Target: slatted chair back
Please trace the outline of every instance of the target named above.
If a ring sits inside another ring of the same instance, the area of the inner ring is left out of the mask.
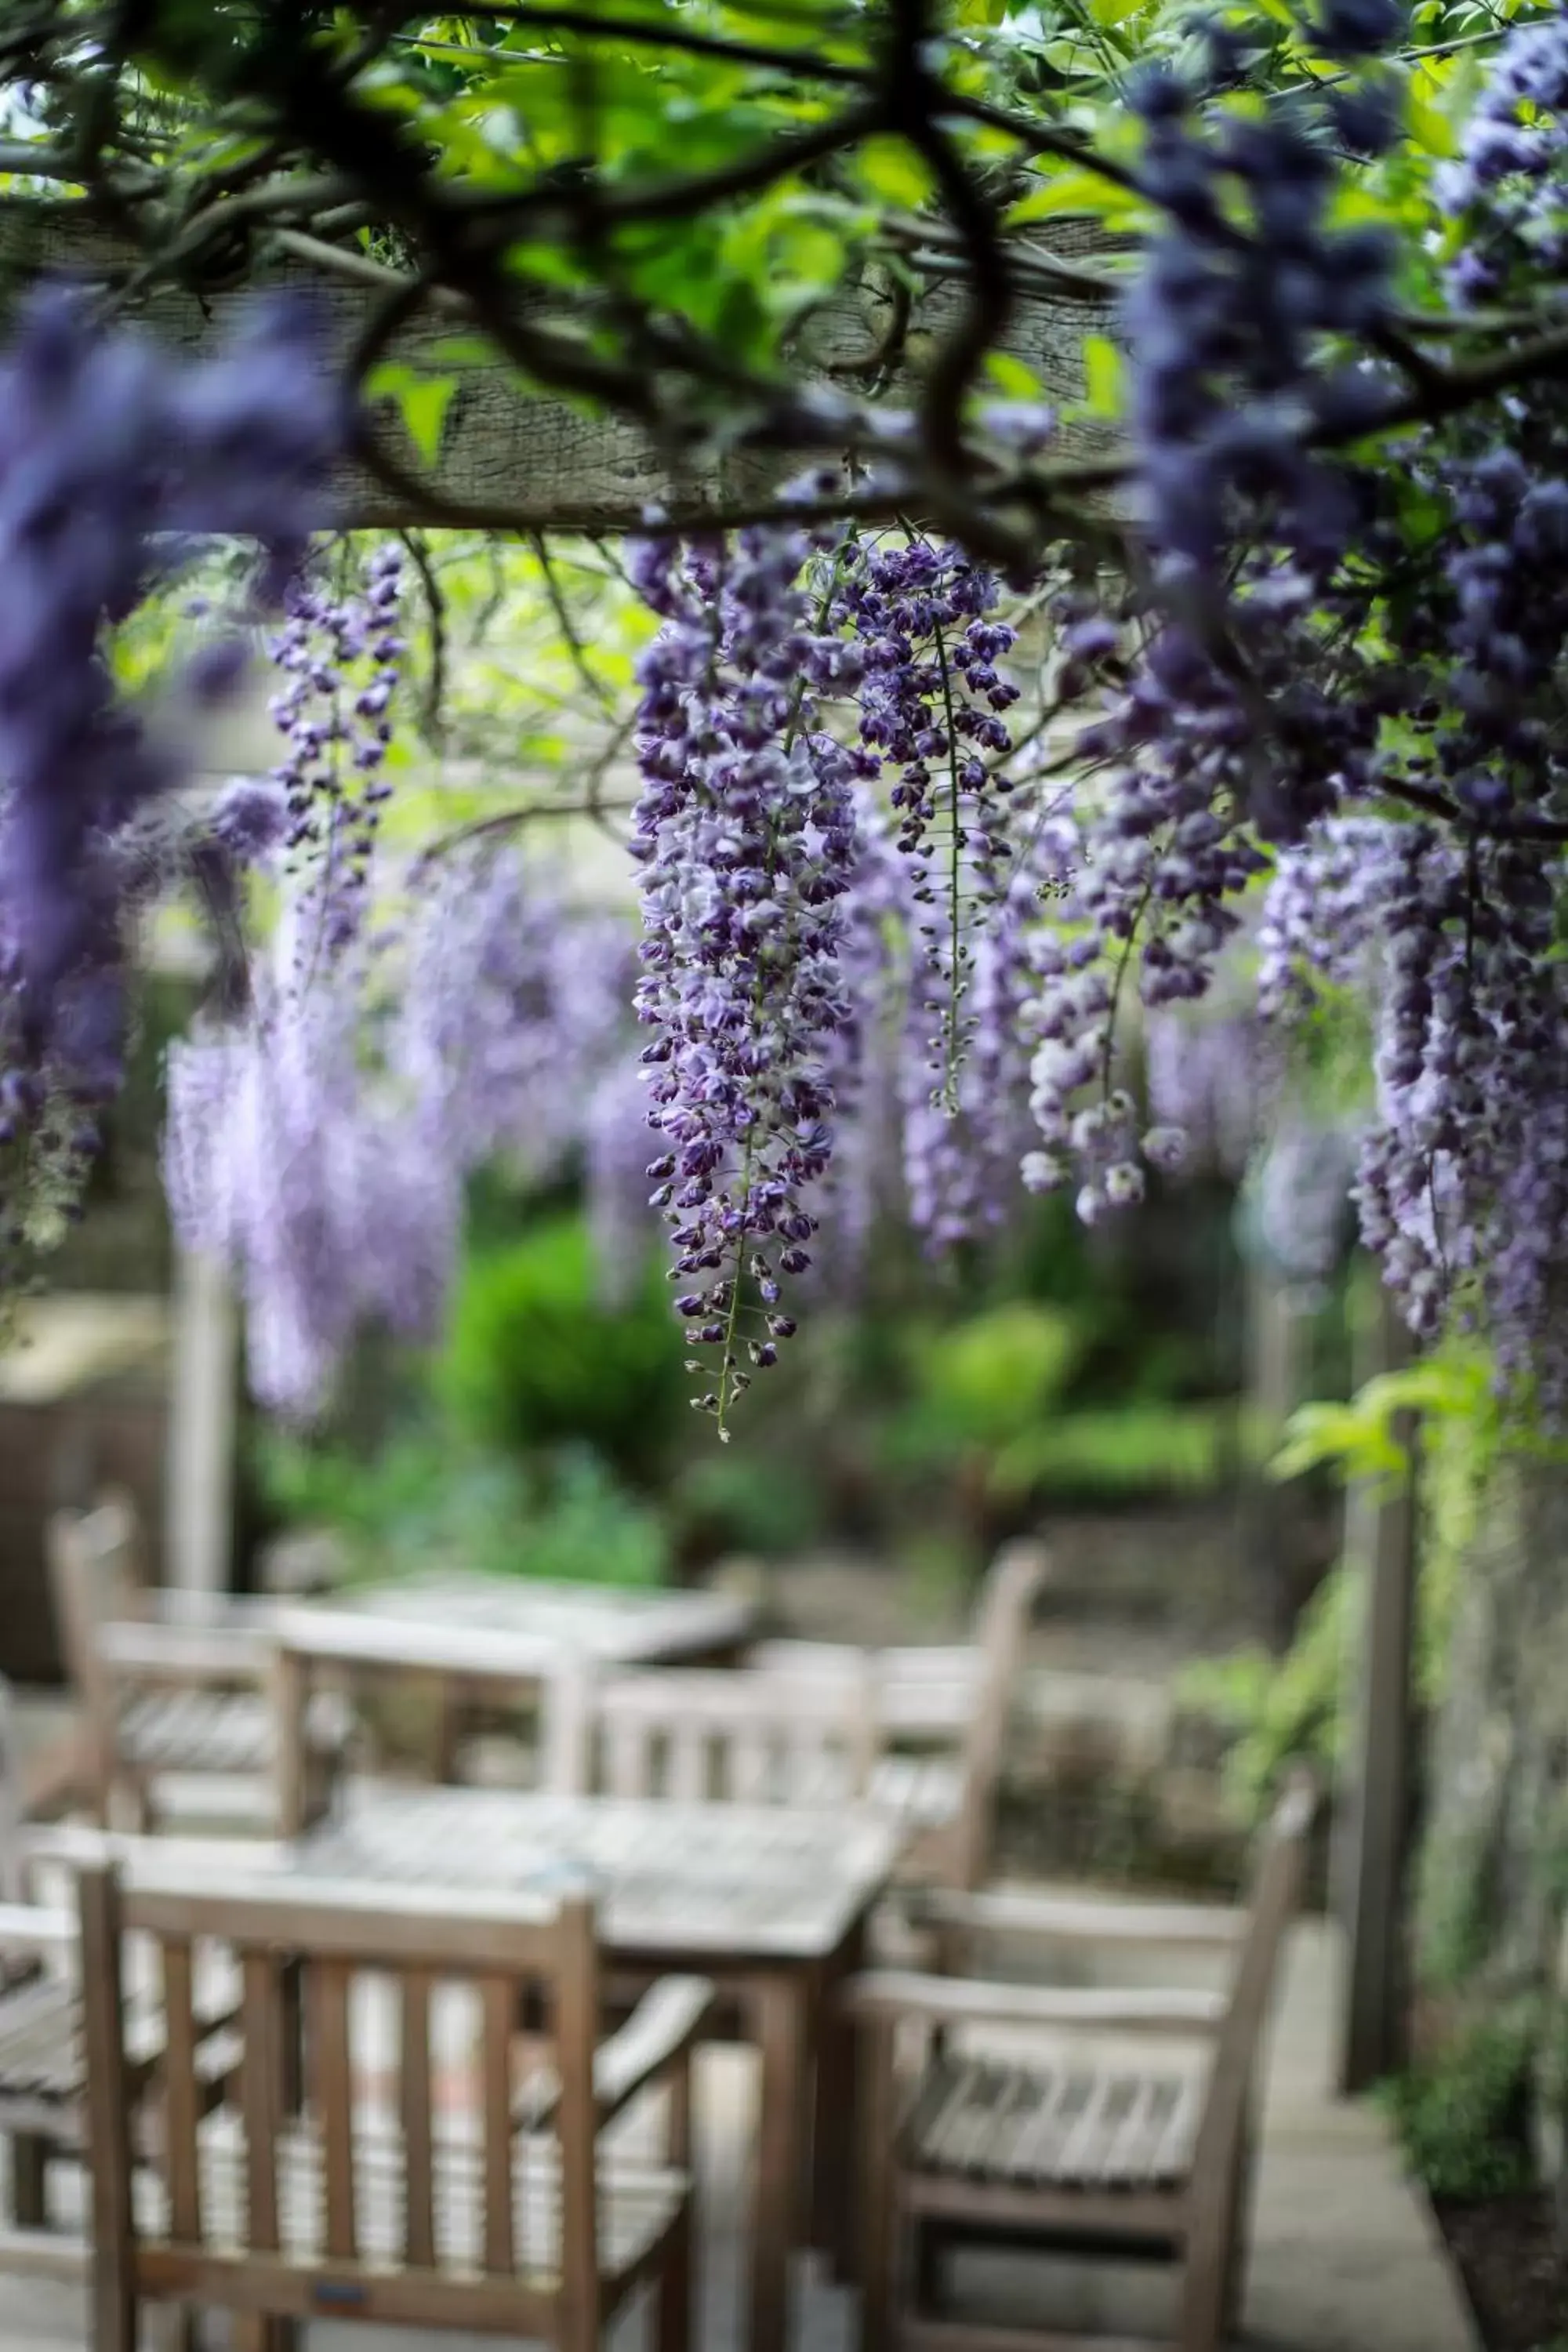
[[[136,1572],[136,1530],[133,1508],[126,1498],[113,1495],[89,1512],[60,1511],[50,1519],[47,1539],[49,1581],[62,1652],[83,1714],[90,1774],[100,1808],[107,1806],[117,1761],[118,1694],[100,1642],[104,1625],[142,1614],[141,1587]]]
[[[596,1675],[585,1661],[563,1666],[549,1689],[543,1748],[549,1783],[560,1792],[692,1802],[724,1801],[752,1805],[826,1806],[858,1801],[867,1793],[877,1748],[875,1696],[869,1670],[819,1682],[747,1670],[661,1670]]]
[[[988,1872],[994,1839],[994,1818],[1005,1749],[1032,1609],[1050,1573],[1050,1555],[1041,1544],[1022,1541],[1004,1547],[989,1569],[975,1613],[973,1646],[976,1654],[974,1702],[963,1742],[960,1763],[961,1797],[942,1879],[958,1889],[971,1891],[982,1885]]]
[[[601,2220],[596,2216],[595,2053],[598,2000],[594,1915],[590,1899],[332,1885],[234,1875],[205,1885],[151,1859],[125,1884],[110,1862],[91,1862],[79,1875],[92,2179],[96,2352],[134,2352],[137,2307],[145,2300],[215,2305],[289,2321],[334,2317],[542,2336],[585,2352],[597,2342]],[[132,2154],[148,2144],[132,2102],[122,1995],[126,1937],[151,1938],[161,1979],[164,2060],[150,2196],[132,2197]],[[192,1991],[199,1955],[216,1946],[234,1957],[242,1986],[233,2105],[202,2115]],[[469,1987],[479,2014],[477,2134],[447,2116],[431,2035],[433,1993],[452,1981]],[[366,2100],[351,2056],[351,1992],[365,1975],[391,1982],[396,2000],[395,2114]],[[514,2023],[525,1998],[549,2020],[552,2086],[545,2130],[518,2130],[511,2069]],[[286,1971],[297,1972],[303,2001],[302,2102],[296,2113],[285,2104]]]

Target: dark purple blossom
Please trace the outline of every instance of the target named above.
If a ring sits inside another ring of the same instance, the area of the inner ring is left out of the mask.
[[[176,745],[147,729],[111,677],[107,643],[197,531],[243,535],[259,541],[265,561],[257,593],[266,599],[300,558],[305,534],[327,520],[326,478],[346,443],[347,416],[292,306],[258,305],[231,352],[198,364],[168,358],[131,332],[105,329],[76,291],[48,287],[29,296],[0,372],[0,1056],[9,1140],[25,1152],[5,1170],[7,1222],[25,1215],[33,1189],[69,1201],[89,1154],[94,1122],[80,1113],[109,1099],[119,1086],[128,927],[163,874],[145,851],[145,816],[183,772]],[[237,684],[238,669],[231,639],[198,654],[188,684],[190,699],[205,703]]]
[[[636,1003],[653,1037],[644,1050],[651,1126],[661,1140],[652,1193],[675,1243],[674,1274],[702,1304],[687,1328],[689,1345],[720,1349],[717,1385],[696,1401],[725,1423],[731,1400],[750,1380],[744,1360],[754,1297],[776,1296],[779,1278],[805,1271],[816,1218],[803,1202],[826,1171],[832,1150],[831,1041],[849,1018],[837,961],[842,898],[855,869],[854,758],[818,721],[816,697],[855,686],[857,651],[825,627],[825,599],[802,576],[813,546],[805,532],[777,530],[681,551],[658,543],[637,555],[635,576],[666,625],[641,663],[640,796],[633,849],[643,868],[643,971]]]

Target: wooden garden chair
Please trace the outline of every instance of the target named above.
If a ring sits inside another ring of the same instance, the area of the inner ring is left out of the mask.
[[[751,1657],[760,1670],[824,1685],[837,1677],[869,1678],[879,1748],[867,1793],[907,1830],[910,1841],[901,1876],[969,1890],[982,1885],[989,1868],[1003,1755],[1025,1651],[1031,1611],[1049,1575],[1049,1556],[1041,1545],[1019,1541],[1003,1549],[988,1571],[978,1596],[968,1644],[898,1648],[868,1654],[849,1646],[779,1641],[758,1644]]]
[[[48,1832],[35,1843],[25,1826],[13,1706],[8,1685],[0,1679],[0,2133],[9,2145],[11,2210],[0,2229],[0,2270],[79,2279],[86,2274],[86,2248],[79,2240],[48,2228],[47,2174],[52,2162],[80,2159],[85,2144],[86,2083],[77,1920],[72,1911],[45,1908],[29,1900],[34,1853],[47,1847]],[[232,2014],[224,1997],[203,1992],[199,2071],[209,2096],[233,2054],[223,2040]],[[156,2068],[162,2038],[145,2006],[132,2000],[126,2010],[126,2040],[132,2063],[147,2075]]]
[[[197,1876],[151,1848],[123,1877],[110,1860],[90,1862],[79,1874],[92,2177],[94,2343],[98,2352],[135,2352],[141,2305],[217,2306],[237,2315],[244,2343],[278,2352],[302,2321],[330,2317],[541,2338],[572,2352],[596,2352],[602,2329],[637,2286],[654,2284],[659,2352],[684,2352],[690,2299],[689,2053],[711,1989],[700,1979],[666,1979],[624,2031],[601,2046],[594,1911],[588,1899],[373,1886],[353,1889],[244,1874]],[[138,1930],[155,1941],[168,2054],[162,2074],[160,2160],[151,2177],[133,2172],[139,2107],[121,2003],[126,1936]],[[196,2084],[192,2007],[193,1950],[212,1942],[232,1952],[243,1983],[235,2101],[204,2116]],[[351,2059],[351,1993],[366,1973],[396,1988],[395,2105],[374,2101]],[[468,1986],[480,2015],[479,2065],[470,2103],[453,2105],[430,2043],[432,1987]],[[667,2094],[665,2157],[641,2162],[605,2150],[605,2128],[653,2087]],[[305,2009],[301,2105],[284,2112],[281,1970],[298,1969]],[[525,1991],[540,1998],[551,2029],[549,2062],[514,2085],[513,2021]]]
[[[874,1695],[868,1673],[813,1679],[743,1669],[658,1669],[596,1674],[585,1661],[564,1664],[548,1685],[543,1744],[546,1783],[557,1792],[679,1801],[828,1807],[866,1801],[876,1756]]]
[[[88,1514],[57,1513],[47,1532],[50,1575],[62,1645],[83,1716],[87,1795],[99,1823],[152,1830],[195,1793],[225,1815],[270,1829],[277,1747],[276,1717],[268,1681],[269,1653],[256,1630],[240,1624],[185,1625],[154,1620],[136,1571],[136,1527],[130,1505],[114,1497]],[[341,1752],[348,1730],[346,1711],[325,1693],[309,1718],[311,1753],[326,1769]]]
[[[1173,1906],[1055,1902],[1026,1894],[932,1894],[926,1907],[946,1937],[1234,1948],[1237,1960],[1228,1995],[1053,1989],[939,1975],[869,1973],[852,1983],[847,1997],[862,2028],[862,2352],[1088,2352],[1096,2336],[973,2324],[929,2307],[935,2253],[970,2238],[1106,2259],[1151,2257],[1181,2265],[1179,2352],[1212,2352],[1239,2315],[1255,2101],[1264,2033],[1283,1935],[1298,1902],[1316,1790],[1304,1775],[1289,1781],[1267,1832],[1247,1918]],[[960,2047],[963,2028],[1072,2037],[1175,2039],[1212,2045],[1209,2063],[994,2056]],[[910,2084],[896,2070],[895,2034],[911,2022],[926,2030],[929,2054]],[[1142,2352],[1119,2337],[1114,2352]]]

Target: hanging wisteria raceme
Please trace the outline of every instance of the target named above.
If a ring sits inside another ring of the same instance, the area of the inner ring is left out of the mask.
[[[204,1024],[168,1055],[164,1176],[175,1227],[187,1245],[216,1253],[233,1266],[245,1299],[251,1388],[278,1412],[306,1419],[325,1406],[355,1334],[376,1325],[404,1339],[430,1340],[438,1331],[458,1263],[468,1176],[499,1156],[534,1181],[554,1178],[583,1148],[593,1189],[605,1181],[594,1157],[608,1145],[609,1088],[619,1082],[617,1149],[623,1164],[635,1143],[644,1251],[649,1236],[642,1089],[630,1117],[632,940],[626,921],[564,900],[548,874],[530,877],[514,845],[491,840],[460,846],[416,869],[402,908],[379,927],[363,920],[366,891],[355,889],[356,926],[322,952],[322,912],[340,902],[331,824],[301,840],[297,824],[275,841],[288,910],[234,1022]]]
[[[1450,269],[1454,289],[1463,299],[1500,303],[1531,293],[1542,272],[1561,274],[1568,258],[1568,151],[1563,133],[1568,112],[1568,25],[1560,15],[1541,22],[1518,26],[1498,53],[1480,97],[1464,130],[1460,155],[1437,173],[1433,192],[1447,215],[1464,219],[1466,234]]]
[[[1352,1186],[1356,1169],[1356,1141],[1347,1124],[1313,1120],[1293,1108],[1277,1120],[1251,1172],[1247,1187],[1247,1206],[1255,1244],[1276,1277],[1296,1286],[1315,1303],[1342,1260],[1353,1229]]]
[[[270,701],[271,716],[285,738],[286,753],[273,775],[285,793],[291,821],[288,845],[310,877],[317,908],[317,930],[300,942],[306,956],[333,955],[344,949],[359,929],[381,810],[392,789],[382,772],[392,735],[390,711],[406,647],[398,631],[403,559],[396,544],[378,546],[366,562],[361,593],[333,595],[320,580],[297,579],[287,598],[285,627],[273,638],[269,653],[288,681]]]
[[[1169,1009],[1149,1013],[1143,1026],[1144,1080],[1151,1126],[1142,1138],[1142,1151],[1151,1163],[1167,1170],[1208,1165],[1234,1180],[1243,1174],[1272,1108],[1277,1077],[1256,1011],[1206,1003],[1191,1013]]]
[[[858,697],[859,738],[896,776],[886,795],[896,816],[898,847],[909,863],[912,919],[921,933],[918,984],[926,1002],[928,1088],[952,1114],[966,1045],[964,1009],[976,938],[994,908],[1006,922],[1011,779],[1003,758],[1012,744],[1001,714],[1018,699],[1018,688],[996,666],[1016,641],[1013,627],[994,616],[999,583],[961,549],[910,535],[900,545],[855,540],[838,558],[827,616],[831,625],[851,629],[864,672]]]
[[[281,926],[268,970],[255,971],[244,1023],[201,1029],[169,1050],[164,1177],[176,1229],[186,1246],[213,1253],[234,1267],[244,1303],[250,1386],[258,1402],[287,1417],[307,1417],[321,1406],[356,1331],[376,1322],[406,1338],[429,1338],[437,1328],[456,1260],[462,1208],[461,1180],[448,1159],[427,1149],[427,1131],[384,1074],[366,1066],[361,994],[342,961],[301,982],[305,947]]]
[[[1381,236],[1332,225],[1341,117],[1356,101],[1361,152],[1381,152],[1396,130],[1380,83],[1370,74],[1324,95],[1317,121],[1302,92],[1241,110],[1223,102],[1237,61],[1236,35],[1214,22],[1201,25],[1210,83],[1189,86],[1163,64],[1140,72],[1127,94],[1144,132],[1139,183],[1161,214],[1125,304],[1142,521],[1154,593],[1131,682],[1110,684],[1079,743],[1090,779],[1078,794],[1077,882],[1065,912],[1079,928],[1069,945],[1040,948],[1033,1106],[1043,1148],[1029,1163],[1036,1184],[1074,1184],[1086,1220],[1143,1194],[1141,1161],[1170,1165],[1183,1149],[1172,1120],[1138,1138],[1134,1103],[1119,1070],[1118,1017],[1134,992],[1151,1009],[1202,998],[1240,925],[1237,902],[1268,863],[1259,842],[1289,845],[1377,778],[1380,699],[1369,680],[1326,679],[1320,656],[1324,610],[1333,606],[1339,567],[1370,523],[1365,484],[1345,466],[1305,448],[1314,435],[1375,408],[1385,394],[1376,373],[1323,362],[1325,338],[1369,335],[1388,312],[1391,256]],[[1123,645],[1122,621],[1075,591],[1055,607],[1064,649],[1075,670],[1093,676]],[[1315,33],[1329,53],[1358,64],[1397,36],[1398,10],[1370,0],[1363,20],[1331,8]]]
[[[47,287],[27,298],[0,377],[0,1191],[12,1246],[41,1208],[71,1209],[98,1142],[98,1117],[121,1086],[127,1013],[126,958],[130,928],[168,880],[146,821],[184,772],[181,747],[167,729],[156,733],[114,685],[108,643],[197,533],[247,536],[264,551],[254,599],[275,600],[328,510],[328,474],[346,445],[350,420],[342,396],[321,367],[312,317],[287,299],[256,306],[231,352],[195,365],[100,322],[81,293]],[[207,704],[232,692],[244,667],[241,639],[212,636],[184,673],[186,700]]]
[[[1391,318],[1393,247],[1384,230],[1331,225],[1337,175],[1332,148],[1299,92],[1262,110],[1200,108],[1195,91],[1164,65],[1142,69],[1127,90],[1144,133],[1139,182],[1164,217],[1145,247],[1126,310],[1145,523],[1163,588],[1190,614],[1216,621],[1227,599],[1224,583],[1239,521],[1266,512],[1268,536],[1305,573],[1321,578],[1340,561],[1359,523],[1357,485],[1342,467],[1311,452],[1313,434],[1377,412],[1380,389],[1357,369],[1323,364],[1324,335],[1372,336]],[[1396,0],[1387,0],[1353,28],[1328,11],[1317,35],[1325,53],[1350,63],[1397,42],[1402,22]],[[1378,84],[1361,85],[1361,152],[1384,152],[1397,135],[1394,105],[1377,106]],[[1219,25],[1206,29],[1213,79],[1221,87],[1235,68],[1235,35]],[[1331,128],[1345,94],[1327,106]]]
[[[995,898],[970,950],[963,1056],[947,1088],[932,1088],[930,1049],[933,1012],[940,1016],[949,966],[930,952],[929,936],[917,920],[908,929],[910,971],[903,1030],[902,1079],[904,1159],[910,1222],[934,1255],[996,1232],[1016,1208],[1020,1188],[1035,1172],[1028,1158],[1031,1044],[1026,1019],[1037,986],[1033,949],[1040,926],[1043,893],[1060,883],[1056,830],[1039,822],[1017,829],[1009,875],[998,883]]]
[[[1563,1082],[1562,1004],[1551,909],[1562,885],[1561,680],[1568,632],[1568,443],[1556,389],[1543,385],[1412,441],[1405,478],[1442,520],[1413,561],[1381,484],[1300,445],[1374,415],[1400,388],[1383,360],[1344,367],[1337,337],[1366,343],[1392,302],[1385,249],[1333,223],[1338,147],[1381,152],[1395,125],[1376,74],[1253,111],[1184,92],[1162,68],[1136,93],[1147,133],[1142,181],[1167,224],[1145,252],[1128,321],[1153,595],[1131,683],[1115,683],[1081,740],[1089,772],[1074,799],[1082,854],[1066,937],[1037,942],[1035,1181],[1076,1183],[1086,1217],[1139,1189],[1131,1110],[1120,1073],[1117,1020],[1133,988],[1152,1010],[1206,995],[1221,959],[1241,945],[1240,903],[1273,856],[1259,940],[1259,1008],[1271,1021],[1301,1013],[1324,986],[1370,992],[1380,1004],[1382,1109],[1363,1147],[1362,1224],[1415,1327],[1429,1335],[1455,1306],[1483,1322],[1511,1378],[1531,1364],[1541,1391],[1568,1399],[1568,1351],[1552,1335],[1560,1210],[1549,1137]],[[1467,230],[1450,280],[1457,299],[1521,292],[1563,247],[1568,44],[1560,23],[1511,35],[1446,189]],[[1070,601],[1058,613],[1068,656],[1090,670],[1125,645],[1123,618]],[[1326,17],[1320,36],[1346,62],[1370,58],[1396,30],[1395,12],[1379,5]],[[1400,572],[1397,657],[1365,630],[1373,580]],[[1156,1164],[1180,1151],[1180,1117],[1158,1105],[1142,1155]],[[1413,825],[1400,800],[1446,817],[1441,830]],[[1506,1052],[1508,1069],[1492,1088],[1477,1078]]]
[[[644,778],[632,847],[643,868],[643,975],[636,993],[639,1019],[657,1033],[641,1056],[649,1078],[649,1123],[665,1145],[647,1171],[677,1248],[672,1273],[689,1345],[716,1353],[713,1384],[693,1401],[726,1428],[729,1405],[795,1328],[782,1304],[784,1284],[806,1271],[816,1221],[805,1200],[831,1159],[830,1041],[850,1018],[838,966],[839,903],[853,880],[857,856],[854,756],[818,723],[816,694],[839,694],[858,682],[854,649],[823,625],[826,612],[802,575],[814,543],[806,531],[752,530],[719,547],[649,542],[636,556],[637,583],[665,625],[640,664],[639,759]]]
[[[394,984],[398,1009],[385,1046],[389,1062],[430,1128],[430,1144],[467,1172],[500,1154],[536,1182],[555,1176],[583,1140],[584,1103],[599,1079],[624,1058],[630,1032],[636,945],[622,917],[574,903],[563,882],[544,865],[527,865],[513,844],[481,835],[421,863],[411,882],[411,912]]]
[[[634,1052],[606,1070],[586,1096],[583,1125],[583,1181],[585,1212],[600,1298],[608,1307],[625,1304],[645,1275],[659,1222],[650,1206],[647,1169],[648,1150],[647,1100],[644,1071]]]
[[[1305,842],[1281,853],[1265,892],[1258,934],[1258,1006],[1264,1020],[1283,1023],[1310,1009],[1325,987],[1373,989],[1378,980],[1382,919],[1400,856],[1405,827],[1387,817],[1347,817],[1329,820],[1316,827]]]

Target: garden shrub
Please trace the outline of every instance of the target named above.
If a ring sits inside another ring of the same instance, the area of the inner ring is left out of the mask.
[[[825,1499],[819,1483],[807,1474],[805,1463],[766,1450],[747,1433],[732,1450],[700,1453],[675,1473],[668,1497],[669,1516],[689,1550],[711,1557],[730,1552],[774,1558],[803,1550],[822,1538],[826,1517]]]
[[[1294,1415],[1270,1469],[1284,1477],[1327,1464],[1348,1479],[1381,1480],[1402,1473],[1405,1460],[1394,1435],[1394,1413],[1406,1404],[1423,1411],[1419,1439],[1422,1531],[1415,1639],[1415,1696],[1427,1709],[1441,1699],[1454,1607],[1487,1470],[1494,1455],[1493,1411],[1484,1369],[1468,1351],[1451,1347],[1412,1369],[1372,1381],[1349,1402],[1309,1404]],[[1192,1664],[1180,1678],[1177,1696],[1193,1713],[1207,1717],[1233,1742],[1226,1758],[1226,1780],[1248,1819],[1258,1818],[1285,1763],[1299,1756],[1331,1768],[1342,1751],[1347,1662],[1352,1633],[1345,1611],[1358,1602],[1342,1563],[1331,1571],[1300,1613],[1289,1649],[1279,1659],[1258,1644]],[[1452,1959],[1440,1969],[1445,1981],[1456,1980]]]
[[[489,1573],[639,1586],[662,1582],[669,1565],[668,1538],[657,1513],[619,1486],[604,1464],[584,1448],[569,1448],[534,1465],[468,1449],[439,1430],[425,1428],[401,1433],[366,1460],[343,1448],[320,1448],[276,1433],[261,1436],[257,1465],[265,1496],[287,1523],[329,1528],[342,1542],[346,1574],[352,1580],[452,1566]]]
[[[989,1475],[992,1493],[1007,1500],[1112,1505],[1160,1497],[1204,1495],[1220,1487],[1237,1465],[1239,1418],[1228,1402],[1187,1404],[1133,1402],[1123,1407],[1089,1410],[1047,1419],[1021,1433],[998,1451]]]
[[[1394,2124],[1409,2169],[1431,2195],[1458,2200],[1482,2198],[1530,2186],[1534,2176],[1529,2139],[1531,2079],[1536,2034],[1533,2011],[1524,2003],[1472,2021],[1434,2059],[1383,2086],[1383,2097]]]
[[[912,1418],[946,1450],[1001,1446],[1036,1426],[1057,1404],[1081,1356],[1083,1342],[1077,1320],[1057,1309],[1020,1301],[997,1307],[983,1314],[934,1331],[916,1328],[910,1336],[910,1352],[915,1393]]]
[[[434,1368],[434,1387],[460,1434],[478,1444],[523,1454],[565,1444],[587,1445],[620,1474],[640,1480],[656,1475],[685,1402],[681,1335],[656,1264],[632,1296],[610,1308],[599,1298],[592,1245],[584,1222],[573,1216],[542,1222],[510,1243],[470,1253],[461,1275],[445,1350]]]
[[[1292,1645],[1282,1660],[1259,1644],[1248,1645],[1223,1658],[1198,1660],[1186,1668],[1178,1680],[1177,1699],[1191,1711],[1206,1717],[1233,1741],[1224,1763],[1226,1784],[1247,1820],[1259,1820],[1286,1765],[1298,1759],[1310,1760],[1327,1773],[1339,1757],[1343,1727],[1342,1694],[1346,1579],[1338,1568],[1326,1578],[1300,1614]]]

